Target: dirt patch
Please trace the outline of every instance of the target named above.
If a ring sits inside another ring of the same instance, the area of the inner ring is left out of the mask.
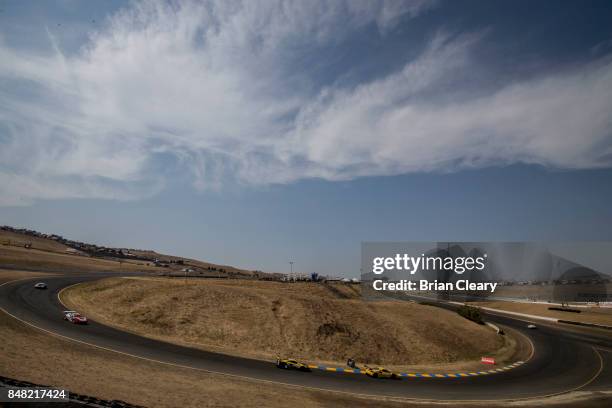
[[[273,359],[278,354],[319,362],[343,365],[349,357],[366,364],[383,364],[395,369],[413,369],[417,367],[432,369],[469,369],[481,367],[478,362],[483,355],[496,357],[501,364],[513,360],[515,344],[508,336],[497,336],[492,329],[469,321],[452,312],[434,307],[399,301],[363,302],[357,291],[339,283],[330,291],[329,286],[312,283],[285,283],[238,280],[177,280],[157,278],[137,279],[113,278],[74,286],[61,294],[67,306],[87,313],[95,320],[142,335],[210,350],[263,359]]]

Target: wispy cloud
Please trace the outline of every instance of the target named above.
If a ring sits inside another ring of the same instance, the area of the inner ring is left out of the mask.
[[[167,176],[163,166],[169,158],[187,174],[197,189],[216,188],[228,182],[254,184],[283,183],[313,177],[335,180],[371,175],[389,175],[420,171],[451,171],[463,168],[522,162],[565,168],[606,167],[612,165],[611,109],[612,103],[612,62],[606,58],[559,72],[504,84],[476,93],[477,83],[462,81],[467,73],[487,65],[473,57],[483,39],[483,34],[435,35],[422,52],[395,73],[347,87],[311,74],[309,64],[325,64],[323,48],[343,44],[354,33],[374,25],[381,36],[390,36],[399,21],[416,17],[434,5],[432,1],[256,2],[157,3],[137,2],[117,14],[76,53],[63,55],[50,30],[50,46],[47,54],[0,45],[0,205],[26,204],[36,199],[78,197],[132,199],[160,192]]]

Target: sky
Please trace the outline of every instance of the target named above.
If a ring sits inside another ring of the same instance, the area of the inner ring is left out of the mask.
[[[293,260],[297,271],[352,277],[359,275],[361,241],[603,241],[612,240],[612,7],[609,1],[308,1],[106,1],[0,1],[0,224],[31,228],[104,245],[148,249],[251,269],[284,272]]]

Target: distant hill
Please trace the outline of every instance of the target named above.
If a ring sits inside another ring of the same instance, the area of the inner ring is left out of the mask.
[[[275,275],[265,273],[261,271],[253,271],[182,257],[163,254],[150,250],[127,248],[109,247],[67,239],[60,235],[44,233],[33,230],[8,226],[0,226],[0,266],[30,269],[44,268],[47,264],[53,270],[63,268],[87,270],[112,270],[133,269],[153,270],[169,274],[178,274],[187,273],[191,275],[261,278]],[[81,258],[88,258],[109,261],[113,263],[86,262]],[[80,257],[80,260],[66,258],[66,256]]]

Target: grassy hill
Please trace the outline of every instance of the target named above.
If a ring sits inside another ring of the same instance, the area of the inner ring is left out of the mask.
[[[344,363],[349,356],[360,363],[383,364],[393,368],[421,366],[458,366],[479,359],[484,355],[493,355],[502,360],[511,358],[514,350],[510,339],[498,336],[490,329],[467,320],[452,312],[435,307],[400,301],[366,302],[361,299],[358,285],[272,282],[244,280],[215,280],[151,278],[114,278],[75,286],[62,294],[69,306],[80,310],[105,323],[151,337],[223,352],[272,360],[277,354],[296,357],[311,361]]]
[[[22,233],[0,230],[0,245],[7,247],[19,247],[23,248],[27,246],[32,246],[30,248],[44,251],[64,254],[68,252],[72,252],[68,246],[50,239],[27,235]]]
[[[194,275],[204,275],[243,277],[251,277],[264,276],[265,274],[241,269],[226,265],[222,265],[186,258],[162,254],[154,251],[122,248],[109,248],[67,240],[62,237],[55,235],[42,234],[36,231],[22,229],[16,230],[0,229],[0,268],[4,268],[61,272],[102,271],[123,271],[127,272],[144,271],[172,274],[180,274],[183,269],[191,269],[190,273]],[[131,254],[129,256],[121,256],[122,252]],[[84,249],[74,249],[77,244]]]

